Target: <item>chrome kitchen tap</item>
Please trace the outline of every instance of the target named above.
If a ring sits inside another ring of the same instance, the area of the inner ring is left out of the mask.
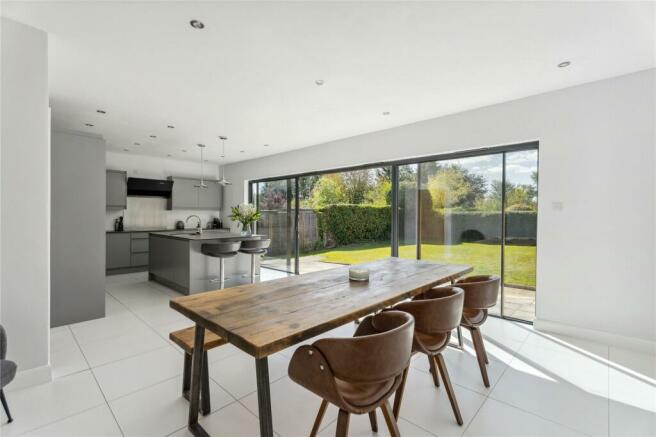
[[[196,218],[197,220],[196,234],[201,235],[202,235],[202,231],[201,220],[199,216],[195,215],[189,215],[185,221],[186,223],[192,218]]]

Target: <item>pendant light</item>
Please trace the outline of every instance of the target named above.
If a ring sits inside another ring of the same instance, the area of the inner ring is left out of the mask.
[[[200,149],[200,153],[201,157],[200,159],[201,175],[199,185],[194,185],[195,187],[202,188],[207,188],[207,185],[204,180],[204,160],[203,151],[206,145],[202,144],[197,144],[197,145]]]
[[[219,163],[218,169],[218,173],[216,182],[220,185],[225,186],[232,185],[232,183],[225,179],[225,175],[221,175],[221,163]],[[220,136],[219,138],[221,139],[222,143],[222,150],[221,159],[222,163],[225,158],[225,142],[228,138],[224,136]]]

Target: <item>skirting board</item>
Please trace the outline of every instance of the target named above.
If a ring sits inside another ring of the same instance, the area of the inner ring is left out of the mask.
[[[625,336],[592,329],[578,327],[557,322],[541,319],[535,319],[534,324],[534,328],[539,331],[565,335],[595,342],[619,347],[647,353],[656,353],[656,341],[651,341],[634,337]]]
[[[50,365],[46,365],[35,368],[19,371],[16,375],[15,379],[6,387],[6,391],[9,392],[42,384],[52,381],[52,373]]]

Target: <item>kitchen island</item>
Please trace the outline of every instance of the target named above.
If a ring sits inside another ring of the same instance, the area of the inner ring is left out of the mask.
[[[240,241],[262,239],[262,235],[252,235],[246,236],[224,230],[204,230],[202,235],[180,231],[150,232],[149,237],[150,258],[149,263],[149,279],[187,295],[207,291],[219,289],[219,285],[216,279],[219,275],[219,259],[204,255],[201,251],[201,245],[229,241]],[[225,259],[225,287],[231,286],[250,281],[250,255],[239,253],[236,257]],[[259,257],[255,257],[255,272],[259,273],[260,266]]]

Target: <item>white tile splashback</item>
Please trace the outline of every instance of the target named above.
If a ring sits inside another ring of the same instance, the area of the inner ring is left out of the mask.
[[[106,230],[113,230],[114,226],[114,220],[123,214],[125,228],[152,228],[173,229],[177,220],[185,220],[189,215],[193,214],[197,215],[201,218],[203,227],[206,227],[207,222],[214,217],[219,217],[221,211],[189,210],[167,210],[167,199],[159,197],[133,197],[131,196],[127,198],[127,210],[106,210]],[[195,226],[195,220],[188,222],[186,227],[190,228]]]

